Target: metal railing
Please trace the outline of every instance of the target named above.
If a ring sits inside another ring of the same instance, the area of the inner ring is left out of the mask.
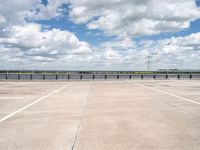
[[[6,72],[8,73],[0,73],[0,80],[125,80],[144,79],[152,79],[156,80],[163,79],[191,79],[200,79],[200,73],[176,73],[172,72],[168,73],[150,73],[126,74],[97,74],[87,74],[83,73],[71,74],[53,73],[12,73]]]

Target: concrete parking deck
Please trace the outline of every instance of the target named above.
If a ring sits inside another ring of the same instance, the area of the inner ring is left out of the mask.
[[[200,150],[200,81],[190,80],[138,80],[128,81],[97,81],[51,82],[0,82],[0,150],[135,150]]]

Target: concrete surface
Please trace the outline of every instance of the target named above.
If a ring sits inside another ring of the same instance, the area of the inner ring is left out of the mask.
[[[135,150],[200,150],[200,80],[138,80],[128,81],[94,81],[60,82],[0,82],[0,150]]]

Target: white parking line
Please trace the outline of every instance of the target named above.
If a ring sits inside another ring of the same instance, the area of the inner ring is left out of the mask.
[[[71,83],[72,84],[68,84],[58,89],[53,91],[54,92],[51,92],[48,94],[39,98],[40,99],[37,99],[31,103],[21,108],[14,112],[13,112],[10,114],[0,119],[0,123],[8,119],[18,113],[28,108],[44,99],[50,96],[59,92],[66,87],[70,86],[71,85],[73,84]]]
[[[181,99],[181,100],[189,102],[200,105],[200,102],[195,101],[191,99],[186,98],[176,95],[172,93],[167,92],[160,90],[147,86],[141,84],[135,83],[137,85],[141,87],[149,89],[160,93],[168,95]]]
[[[12,100],[19,99],[23,99],[25,97],[0,97],[0,100]]]

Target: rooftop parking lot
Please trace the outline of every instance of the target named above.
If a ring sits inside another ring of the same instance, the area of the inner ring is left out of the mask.
[[[16,81],[0,81],[0,150],[134,150],[200,150],[200,80],[152,80],[96,81],[59,81],[55,82],[45,81]]]

